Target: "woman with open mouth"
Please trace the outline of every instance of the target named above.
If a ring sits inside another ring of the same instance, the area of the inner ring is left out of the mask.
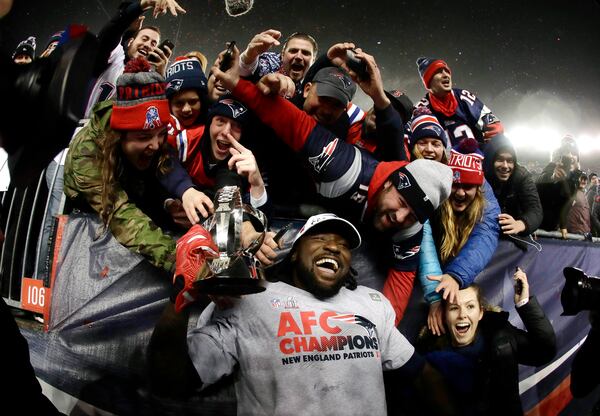
[[[167,178],[173,174],[174,157],[169,151],[166,143],[168,127],[171,120],[168,101],[165,95],[165,84],[163,76],[152,70],[150,65],[142,56],[129,61],[124,72],[117,80],[117,93],[115,101],[104,101],[95,106],[91,121],[73,139],[65,164],[64,191],[75,207],[83,211],[98,214],[104,225],[104,230],[110,231],[119,243],[136,253],[143,255],[155,266],[170,272],[174,269],[176,241],[167,230],[173,227],[172,219],[163,207],[163,201],[169,196],[174,195],[193,206],[199,192],[193,188],[191,179],[179,181],[178,187],[164,185]]]
[[[459,291],[456,301],[442,301],[445,335],[439,338],[426,329],[417,343],[417,348],[425,357],[441,374],[447,385],[459,415],[522,415],[523,411],[521,406],[518,382],[518,364],[540,367],[551,361],[556,353],[556,341],[553,328],[535,297],[529,295],[529,287],[526,274],[518,268],[513,277],[515,292],[514,298],[516,310],[523,322],[525,330],[517,328],[508,321],[508,312],[499,311],[484,304],[480,289],[476,284]]]

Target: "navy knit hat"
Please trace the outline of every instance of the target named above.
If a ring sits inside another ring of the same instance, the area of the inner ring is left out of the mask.
[[[441,68],[445,68],[450,73],[452,72],[446,62],[440,59],[434,58],[419,57],[416,62],[420,76],[426,88],[429,89],[431,79],[437,70]]]
[[[422,159],[418,159],[393,172],[388,178],[412,209],[421,224],[425,222],[433,213],[450,195],[452,183],[452,170],[446,165],[432,160]]]
[[[28,56],[33,59],[35,55],[36,43],[36,39],[33,35],[27,38],[27,39],[20,42],[12,55],[12,59],[14,60],[16,56],[20,55],[24,55]]]
[[[426,108],[422,109],[417,109],[410,125],[411,131],[409,145],[411,152],[417,141],[424,138],[435,138],[440,140],[446,149],[448,142],[447,136],[443,128],[439,123],[438,119]]]
[[[207,92],[207,80],[205,75],[202,70],[201,64],[196,58],[178,57],[168,69],[166,73],[166,80],[167,84],[165,93],[168,99],[171,99],[174,95],[180,91],[191,89],[197,90],[200,96],[206,96]]]
[[[250,111],[240,102],[234,99],[229,95],[225,95],[221,99],[211,106],[208,112],[208,120],[207,125],[210,125],[213,117],[219,115],[232,119],[239,123],[243,127],[250,121]]]

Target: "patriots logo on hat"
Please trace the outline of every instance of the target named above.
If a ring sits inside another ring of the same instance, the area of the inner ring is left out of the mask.
[[[343,84],[345,89],[351,87],[351,80],[347,77],[341,72],[332,72],[331,75],[332,76],[339,79]]]
[[[232,110],[232,115],[234,119],[238,117],[247,112],[247,108],[244,106],[239,102],[228,98],[229,99],[224,99],[219,102],[226,105]]]
[[[167,84],[166,89],[171,89],[175,91],[179,91],[183,84],[184,80],[182,79],[173,79]]]
[[[422,130],[432,130],[435,134],[437,136],[441,136],[442,132],[441,127],[440,127],[436,125],[430,125],[422,128],[424,129]]]
[[[151,106],[147,108],[145,117],[146,119],[143,129],[145,130],[149,129],[153,129],[161,126],[162,124],[159,114],[158,108],[155,106]]]
[[[454,170],[453,173],[453,182],[458,183],[460,183],[460,180],[461,174],[459,170]]]
[[[331,162],[333,158],[332,156],[337,146],[338,138],[324,146],[321,153],[319,155],[311,157],[308,159],[311,164],[316,172],[319,173],[327,167]]]
[[[396,187],[399,192],[402,188],[403,189],[407,188],[411,186],[410,180],[408,176],[402,172],[398,172],[398,182],[396,186]]]
[[[407,250],[404,250],[402,246],[394,245],[393,244],[394,257],[398,260],[404,260],[406,259],[414,256],[420,252],[420,245],[415,246]]]
[[[390,94],[395,97],[399,97],[403,95],[404,95],[402,91],[398,90],[393,90],[389,92],[391,93]]]
[[[494,114],[490,113],[485,115],[484,115],[482,119],[484,124],[492,124],[499,121],[499,120]]]

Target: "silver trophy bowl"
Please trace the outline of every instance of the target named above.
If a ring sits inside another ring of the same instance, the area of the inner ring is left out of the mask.
[[[204,228],[211,233],[213,240],[219,249],[219,256],[206,261],[213,275],[211,278],[197,281],[194,285],[205,294],[236,296],[262,292],[266,289],[262,284],[256,269],[256,261],[254,255],[261,246],[265,236],[267,227],[267,222],[263,213],[242,202],[239,176],[233,172],[227,171],[217,176],[217,184],[221,183],[214,198],[215,212],[203,224]],[[250,221],[259,233],[259,237],[255,239],[249,247],[243,248],[241,238],[243,221]]]

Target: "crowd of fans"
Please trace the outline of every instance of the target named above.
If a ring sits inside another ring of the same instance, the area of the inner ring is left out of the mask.
[[[541,365],[551,360],[555,350],[553,330],[536,300],[530,296],[525,273],[515,272],[515,303],[529,333],[513,328],[504,315],[485,309],[475,279],[491,259],[500,238],[509,240],[525,251],[537,229],[600,237],[600,187],[597,174],[582,173],[576,141],[567,135],[537,179],[523,166],[500,121],[471,91],[454,87],[452,70],[443,59],[418,57],[416,71],[424,83],[424,97],[415,104],[399,89],[386,90],[375,57],[346,41],[329,46],[319,55],[317,41],[306,32],[285,36],[274,28],[254,35],[242,51],[233,45],[219,55],[214,66],[200,51],[187,51],[176,57],[162,41],[159,27],[142,25],[144,12],[151,9],[154,15],[186,12],[173,0],[126,1],[98,35],[100,46],[86,117],[70,144],[64,165],[64,189],[56,185],[53,192],[64,192],[73,207],[96,214],[120,243],[172,275],[175,270],[177,237],[198,230],[195,225],[214,213],[215,177],[221,169],[233,170],[243,178],[244,201],[274,217],[313,218],[328,211],[338,215],[323,221],[329,225],[298,236],[288,258],[294,268],[289,283],[293,290],[280,285],[270,287],[280,298],[304,288],[313,296],[304,302],[364,306],[365,296],[333,301],[344,293],[339,285],[325,293],[305,283],[296,270],[311,252],[306,236],[321,238],[311,244],[334,254],[314,265],[313,276],[338,276],[349,264],[349,250],[359,246],[361,237],[378,243],[386,257],[388,272],[383,291],[390,308],[364,310],[366,321],[386,334],[382,363],[386,371],[406,366],[403,375],[419,380],[431,370],[445,381],[462,414],[517,414],[521,411],[516,384],[517,363]],[[417,275],[429,305],[428,334],[416,345],[429,365],[414,358],[412,346],[393,332],[403,316]],[[212,380],[233,370],[234,365],[206,372],[201,334],[227,343],[218,354],[227,355],[235,343],[228,334],[210,335],[220,328],[196,329],[189,337],[196,370]],[[60,31],[49,40],[43,53],[35,57],[36,41],[31,36],[19,44],[12,57],[15,64],[26,65],[62,47]],[[273,264],[279,246],[269,231],[255,257],[265,266]],[[499,342],[498,332],[515,340],[516,349],[508,356],[488,358]],[[263,405],[253,394],[267,394],[261,390],[243,393],[244,404],[254,411],[276,412],[276,404]],[[231,318],[244,332],[253,325],[243,320],[233,312],[215,317],[220,326]],[[358,87],[374,102],[371,109],[361,109],[352,101]],[[270,351],[274,348],[247,339],[241,354],[252,354],[253,348]],[[242,241],[247,245],[257,236],[251,223],[244,222]],[[281,369],[274,369],[273,390],[294,403],[289,391],[278,392]],[[503,372],[507,385],[488,378],[491,370]],[[266,309],[256,300],[243,302],[243,313],[252,308]],[[248,357],[235,357],[248,372],[254,368]],[[309,334],[314,317],[303,320],[303,334]],[[349,65],[349,50],[362,67]],[[488,367],[483,377],[480,372],[481,356]],[[470,403],[464,398],[475,391],[479,396]],[[264,317],[267,326],[278,324]],[[294,332],[291,322],[284,330]],[[441,404],[441,411],[453,412]]]

